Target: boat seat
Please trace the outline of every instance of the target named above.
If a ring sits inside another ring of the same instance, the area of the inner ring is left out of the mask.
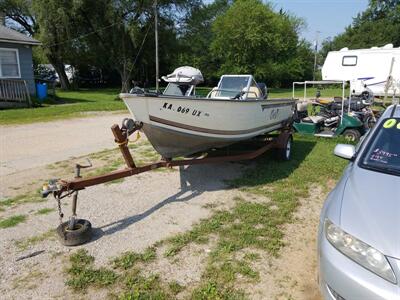
[[[325,120],[325,118],[321,116],[310,116],[303,118],[302,121],[308,123],[312,123],[316,124],[321,123]]]
[[[219,92],[217,91],[218,87],[214,87],[210,92],[209,94],[209,98],[215,98],[217,97]]]
[[[261,93],[259,88],[254,86],[250,86],[248,90],[245,88],[241,91],[246,92],[247,92],[247,99],[256,99],[261,98]]]
[[[316,102],[323,105],[326,105],[331,103],[335,101],[331,99],[317,99]]]
[[[308,109],[308,103],[305,101],[299,101],[301,102],[297,102],[296,107],[297,111],[300,112],[306,112]]]

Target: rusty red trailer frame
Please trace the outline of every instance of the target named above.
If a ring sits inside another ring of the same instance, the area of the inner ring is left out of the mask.
[[[48,185],[43,187],[42,196],[46,197],[51,193],[57,201],[60,220],[60,226],[58,226],[57,231],[61,241],[64,245],[73,246],[87,242],[91,237],[91,225],[89,221],[76,218],[76,213],[79,191],[88,187],[104,183],[145,172],[159,168],[168,168],[176,166],[216,163],[220,162],[250,160],[255,158],[272,148],[276,148],[286,151],[286,157],[289,143],[292,134],[291,123],[283,123],[280,133],[275,137],[270,136],[263,139],[263,145],[256,150],[234,155],[229,155],[209,157],[205,156],[197,158],[185,159],[161,159],[160,161],[143,166],[136,166],[132,156],[128,147],[129,136],[142,127],[141,123],[135,123],[130,119],[132,126],[128,126],[123,122],[121,129],[117,124],[111,127],[116,142],[119,147],[126,164],[126,168],[102,175],[86,178],[82,178],[80,173],[81,169],[89,166],[76,165],[76,169],[75,178],[71,180],[51,180]],[[61,205],[61,199],[72,195],[72,213],[68,222],[62,223],[63,215]]]
[[[163,159],[157,162],[140,167],[136,166],[128,147],[128,137],[135,131],[141,128],[141,125],[136,125],[134,130],[130,132],[125,128],[121,128],[116,124],[111,127],[115,140],[119,147],[125,161],[127,167],[125,169],[119,170],[102,175],[86,178],[81,178],[80,174],[72,180],[61,180],[58,182],[61,187],[55,196],[60,196],[65,192],[77,191],[92,186],[134,175],[159,168],[167,168],[177,166],[216,163],[222,162],[248,160],[253,159],[272,148],[277,148],[284,149],[292,133],[290,126],[285,126],[278,136],[270,141],[267,141],[265,145],[254,151],[240,154],[215,157],[209,157],[190,159],[171,160],[167,159]]]

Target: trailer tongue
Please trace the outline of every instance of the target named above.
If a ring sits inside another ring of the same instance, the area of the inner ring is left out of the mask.
[[[86,220],[77,218],[77,209],[78,195],[79,191],[91,186],[138,174],[160,168],[170,168],[178,166],[236,161],[247,160],[255,158],[268,150],[273,148],[277,149],[280,157],[285,160],[290,159],[292,139],[291,122],[283,124],[279,134],[263,136],[261,140],[262,144],[257,150],[244,152],[232,155],[214,155],[204,155],[196,158],[180,159],[161,159],[160,161],[139,167],[135,163],[128,148],[129,136],[142,128],[143,124],[129,119],[124,119],[122,126],[114,124],[111,128],[112,132],[126,164],[124,169],[97,176],[86,178],[81,178],[81,169],[91,167],[91,164],[87,165],[76,165],[75,178],[72,180],[52,180],[43,186],[42,196],[46,197],[52,193],[57,202],[60,221],[57,231],[61,241],[64,245],[71,246],[82,244],[90,240],[92,235],[92,230],[91,223]],[[72,196],[72,213],[68,222],[63,222],[63,215],[61,201],[64,198]]]

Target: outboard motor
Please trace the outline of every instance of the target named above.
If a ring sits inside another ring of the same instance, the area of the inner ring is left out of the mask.
[[[181,84],[196,85],[197,85],[203,82],[204,80],[203,76],[200,70],[189,66],[184,66],[178,68],[174,70],[174,72],[168,75],[162,77],[163,80],[169,83]]]
[[[161,78],[166,82],[168,82],[168,86],[165,89],[163,93],[164,95],[175,96],[195,96],[195,86],[203,82],[204,80],[203,76],[200,70],[189,66],[185,66],[177,68],[174,72]]]

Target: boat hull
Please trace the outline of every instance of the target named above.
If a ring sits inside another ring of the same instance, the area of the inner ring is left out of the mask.
[[[128,94],[120,94],[135,121],[143,123],[143,130],[151,144],[163,157],[168,158],[183,156],[210,149],[222,147],[282,128],[293,117],[294,101],[289,99],[242,101],[201,98],[178,98],[163,96],[155,96],[151,97]]]

